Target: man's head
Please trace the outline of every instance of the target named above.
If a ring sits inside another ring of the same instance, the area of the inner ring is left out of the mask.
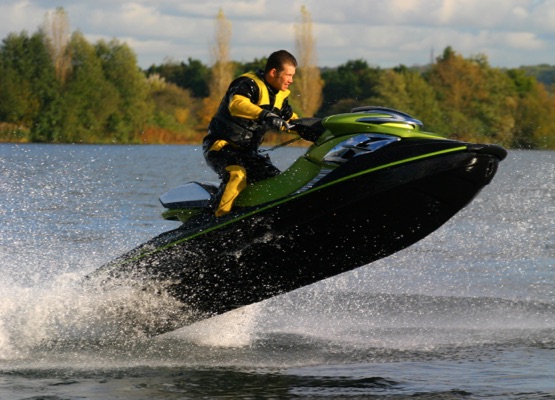
[[[294,56],[285,50],[280,50],[271,54],[267,61],[264,73],[266,81],[276,90],[287,90],[289,86],[293,81],[297,65],[297,62]]]

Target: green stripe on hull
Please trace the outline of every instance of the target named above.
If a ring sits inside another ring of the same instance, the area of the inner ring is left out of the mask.
[[[256,214],[301,197],[334,185],[366,174],[428,158],[429,158],[467,150],[467,145],[448,149],[413,157],[382,165],[352,174],[328,183],[282,199],[253,210],[247,213],[239,215],[237,217],[226,220],[220,224],[211,227],[158,248],[146,252],[123,262],[121,264],[137,261],[141,259],[190,240],[212,232],[241,220],[252,216]]]

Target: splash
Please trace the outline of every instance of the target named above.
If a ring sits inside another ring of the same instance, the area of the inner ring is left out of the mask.
[[[256,338],[255,334],[258,318],[262,309],[262,303],[257,303],[237,309],[236,309],[222,315],[198,322],[194,324],[161,336],[160,339],[173,339],[189,341],[201,346],[222,347],[242,347],[247,346],[253,342]]]
[[[160,324],[186,317],[182,309],[182,304],[164,293],[140,290],[130,286],[121,286],[115,290],[103,291],[84,290],[82,283],[82,275],[67,273],[54,278],[47,286],[20,287],[11,285],[0,288],[0,295],[3,299],[0,309],[0,360],[21,359],[29,357],[37,350],[68,349],[76,350],[91,347],[116,346],[120,348],[132,348],[148,337]]]

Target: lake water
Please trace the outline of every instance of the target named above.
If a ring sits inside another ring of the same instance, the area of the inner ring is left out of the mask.
[[[242,398],[259,399],[314,398],[335,399],[555,399],[555,152],[511,151],[494,180],[470,205],[435,233],[408,249],[367,266],[286,295],[214,318],[157,338],[147,338],[125,325],[118,312],[124,305],[145,318],[156,318],[156,305],[123,291],[106,299],[81,290],[82,277],[127,250],[176,225],[162,219],[158,196],[168,189],[194,179],[218,181],[204,164],[199,146],[0,145],[0,399],[183,399]],[[274,150],[271,157],[283,169],[303,150],[296,147]]]

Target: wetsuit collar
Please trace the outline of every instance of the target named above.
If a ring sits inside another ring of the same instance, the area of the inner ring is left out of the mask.
[[[279,89],[275,89],[267,82],[265,78],[264,71],[260,69],[256,71],[256,75],[264,82],[269,91],[271,95],[275,96],[279,91]]]

